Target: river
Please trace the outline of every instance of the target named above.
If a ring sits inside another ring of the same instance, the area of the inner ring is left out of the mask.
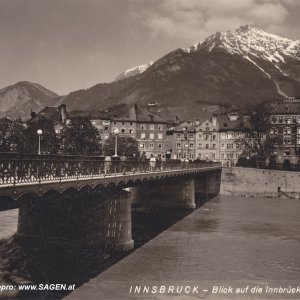
[[[300,294],[287,296],[274,293],[263,293],[267,287],[285,287],[299,285],[300,271],[300,201],[296,199],[264,198],[253,198],[222,196],[217,196],[120,261],[86,283],[67,296],[70,299],[174,299],[174,294],[146,294],[129,292],[137,286],[170,286],[185,285],[198,286],[200,294],[181,294],[175,299],[230,299],[234,297],[238,299],[300,299]],[[0,237],[13,234],[16,229],[17,211],[1,212]],[[227,288],[248,288],[244,290],[245,294],[230,293],[226,294],[222,292],[221,287]],[[221,289],[213,295],[212,290],[216,286]],[[264,288],[260,295],[258,288]],[[254,293],[249,293],[252,288]]]

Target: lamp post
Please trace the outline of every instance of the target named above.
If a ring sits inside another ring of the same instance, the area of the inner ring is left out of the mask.
[[[115,135],[115,155],[114,153],[113,157],[117,157],[118,156],[117,151],[117,137],[119,133],[119,129],[117,128],[116,127],[113,131],[113,132]]]
[[[42,154],[41,153],[41,136],[43,133],[44,132],[40,129],[37,130],[38,138],[38,155]]]

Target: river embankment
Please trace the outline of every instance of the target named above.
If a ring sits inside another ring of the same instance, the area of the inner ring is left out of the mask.
[[[239,168],[223,168],[222,173],[220,195],[228,195],[246,197],[275,197],[300,198],[300,172],[287,171],[271,170],[265,169],[243,168],[237,167]]]

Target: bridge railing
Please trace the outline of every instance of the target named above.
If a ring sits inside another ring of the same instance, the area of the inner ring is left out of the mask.
[[[53,155],[11,154],[13,153],[0,153],[0,185],[12,185],[30,183],[37,183],[53,181],[78,180],[82,178],[90,178],[102,176],[116,176],[141,173],[158,172],[186,169],[196,169],[215,166],[222,166],[218,163],[208,162],[182,162],[177,160],[157,161],[153,162],[149,161],[132,160],[122,161],[118,158],[113,157],[111,161],[107,161],[104,157],[65,156]]]

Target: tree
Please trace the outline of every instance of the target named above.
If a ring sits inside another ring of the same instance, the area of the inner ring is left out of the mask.
[[[272,126],[268,109],[266,105],[261,104],[259,105],[255,105],[248,109],[247,119],[245,123],[245,136],[237,140],[244,146],[244,155],[264,159],[269,158],[272,153],[274,153],[276,146],[281,144],[281,141],[278,136],[274,137],[270,135],[270,130]]]
[[[61,143],[60,152],[64,154],[73,155],[95,155],[100,154],[100,138],[98,130],[94,127],[90,121],[89,117],[79,116],[71,119],[69,124],[62,130],[61,138]]]
[[[12,151],[17,152],[21,151],[23,145],[25,141],[24,140],[24,127],[19,120],[12,120],[7,118],[4,118],[0,119],[0,152],[8,152]]]
[[[38,130],[42,130],[42,134],[40,138],[41,140],[41,153],[46,154],[56,154],[59,147],[58,140],[55,133],[54,127],[54,123],[50,120],[43,117],[41,117],[34,121],[30,122],[27,127],[24,131],[24,136],[23,141],[19,147],[19,152],[30,153],[38,153],[39,138],[37,132]]]
[[[123,136],[118,136],[117,139],[117,154],[119,155],[123,155],[123,153],[126,157],[131,158],[135,155],[135,157],[139,157],[138,143],[137,140],[131,137]],[[109,138],[106,142],[104,148],[104,154],[112,156],[115,152],[115,136],[113,135],[109,137]]]

